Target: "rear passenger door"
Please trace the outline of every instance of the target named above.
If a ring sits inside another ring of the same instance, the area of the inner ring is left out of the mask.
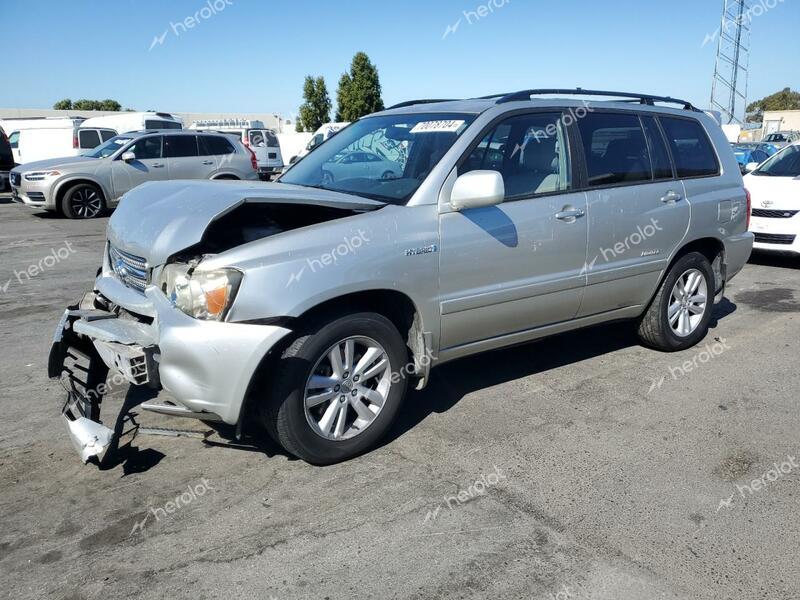
[[[164,155],[167,161],[170,179],[201,179],[210,178],[216,169],[216,162],[209,156],[200,156],[198,149],[197,135],[164,135]]]
[[[674,250],[684,237],[689,226],[690,208],[681,183],[674,172],[665,140],[656,117],[630,112],[601,112],[594,110],[578,122],[584,165],[584,184],[588,194],[588,217],[587,290],[578,316],[583,317],[649,303],[661,274]]]
[[[232,143],[225,136],[219,135],[198,135],[198,143],[200,155],[204,162],[213,161],[214,165],[214,169],[209,175],[209,177],[221,172],[227,172],[238,171],[237,165],[233,164],[232,158],[235,156],[235,149]]]

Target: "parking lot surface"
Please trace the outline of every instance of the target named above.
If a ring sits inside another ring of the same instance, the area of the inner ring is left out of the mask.
[[[0,596],[19,598],[331,598],[514,598],[648,600],[658,598],[800,599],[798,498],[800,494],[800,368],[800,260],[756,256],[728,288],[725,302],[717,306],[709,337],[698,347],[674,355],[655,352],[639,346],[629,324],[615,324],[450,363],[435,371],[429,388],[410,395],[403,418],[384,445],[364,457],[321,469],[292,459],[264,439],[231,444],[231,431],[214,432],[209,438],[137,435],[122,463],[106,471],[81,463],[70,443],[60,413],[64,390],[46,377],[46,356],[62,309],[90,288],[101,258],[106,220],[70,221],[27,209],[0,195],[0,415]],[[140,413],[140,425],[209,431],[203,423]],[[109,420],[126,390],[120,388],[110,398]]]

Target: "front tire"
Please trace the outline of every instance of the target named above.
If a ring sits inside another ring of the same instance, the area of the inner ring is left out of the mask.
[[[696,252],[691,252],[678,259],[668,272],[657,293],[639,323],[638,334],[643,343],[655,349],[670,352],[684,350],[697,344],[707,335],[714,304],[716,284],[711,264],[705,256]]]
[[[285,350],[275,368],[278,376],[267,403],[262,408],[262,421],[272,436],[290,453],[312,464],[321,465],[333,464],[358,456],[375,445],[387,432],[395,418],[406,393],[409,355],[402,338],[395,326],[382,315],[367,312],[341,316],[321,325],[311,327]]]
[[[106,208],[105,202],[101,190],[95,185],[86,183],[82,183],[69,188],[64,195],[61,202],[61,208],[63,213],[67,218],[74,219],[90,219],[98,217],[103,214]]]

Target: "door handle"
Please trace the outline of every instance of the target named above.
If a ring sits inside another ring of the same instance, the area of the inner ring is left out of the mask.
[[[165,165],[162,163],[156,163],[151,166],[154,168],[163,168]]]
[[[203,165],[213,165],[214,163],[214,161],[208,160],[202,162]]]
[[[582,209],[569,208],[565,207],[562,211],[555,214],[555,218],[559,220],[570,222],[574,222],[578,218],[585,216],[585,211]]]
[[[671,190],[667,194],[660,199],[662,203],[670,203],[674,204],[682,199],[681,195]]]

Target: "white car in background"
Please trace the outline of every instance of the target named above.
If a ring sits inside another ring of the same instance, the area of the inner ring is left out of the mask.
[[[340,122],[338,123],[327,123],[321,126],[314,134],[304,149],[297,155],[292,157],[289,164],[293,164],[308,154],[318,146],[335,135],[350,124],[349,122]]]
[[[350,151],[336,156],[331,160],[325,163],[322,168],[322,181],[323,185],[342,180],[359,178],[380,179],[386,180],[400,178],[403,173],[403,167],[400,163],[387,160],[372,152],[364,151]]]
[[[745,185],[751,196],[751,219],[750,230],[755,234],[754,249],[800,254],[800,143],[796,143],[783,149],[746,175],[744,179]]]
[[[200,131],[216,131],[234,136],[254,153],[257,161],[259,178],[268,182],[274,176],[283,172],[284,166],[280,143],[274,130],[266,128],[262,120],[238,119],[220,119],[218,120],[201,120],[192,122],[188,129]]]
[[[117,134],[121,134],[149,130],[178,130],[183,129],[183,124],[181,119],[168,113],[147,111],[149,112],[121,112],[87,119],[80,124],[81,129],[101,128],[113,130]]]
[[[21,164],[54,158],[77,156],[93,149],[117,134],[113,130],[98,128],[81,128],[85,120],[81,117],[42,117],[21,119],[12,118],[0,121],[0,124],[7,132],[15,163]]]

